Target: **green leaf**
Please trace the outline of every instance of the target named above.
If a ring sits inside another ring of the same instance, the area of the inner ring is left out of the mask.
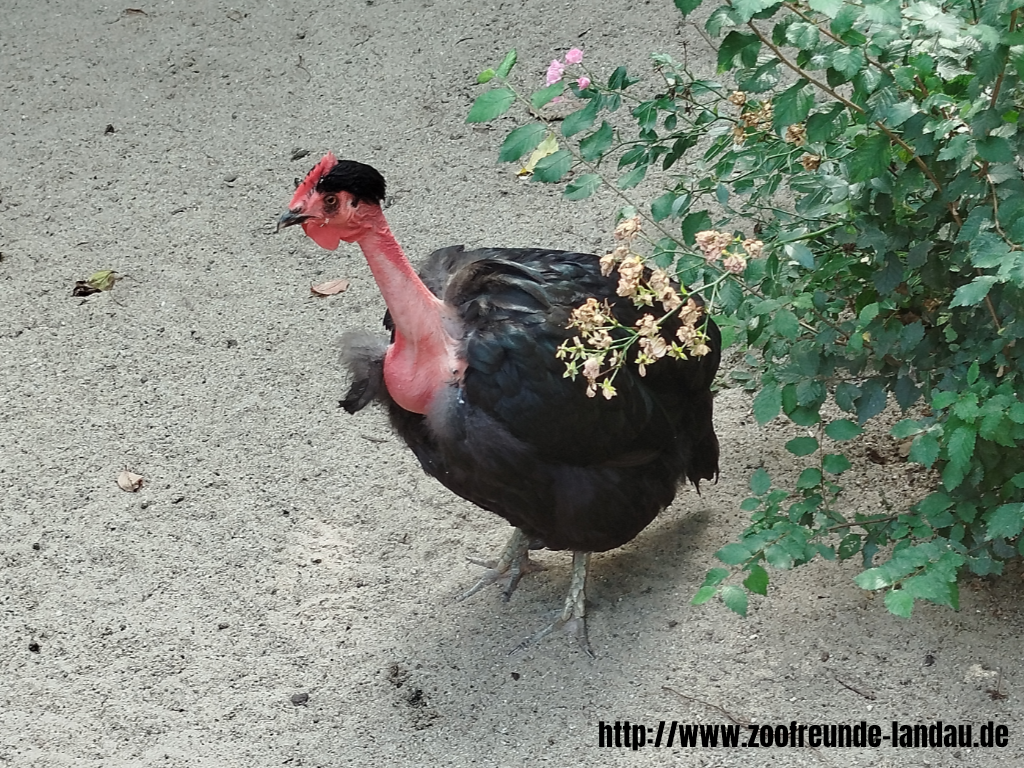
[[[862,182],[881,177],[886,174],[891,158],[891,152],[890,141],[885,134],[879,132],[871,135],[846,158],[850,181],[855,182]]]
[[[751,552],[743,545],[737,542],[726,545],[716,552],[715,556],[724,563],[728,565],[737,565],[746,561],[751,557]]]
[[[971,425],[963,425],[955,429],[949,439],[947,450],[950,461],[965,466],[970,460],[974,452],[976,439],[976,428]]]
[[[856,576],[854,580],[862,589],[871,591],[887,587],[893,582],[889,579],[885,574],[881,568],[870,568]]]
[[[807,269],[814,269],[814,254],[804,243],[787,243],[784,247],[784,251],[786,256],[795,261],[801,266]]]
[[[755,34],[739,32],[734,30],[729,32],[719,45],[718,54],[718,72],[723,72],[733,68],[736,59],[740,58],[744,66],[751,67],[756,64],[757,54],[760,48],[760,41]]]
[[[853,421],[845,419],[841,419],[830,422],[825,428],[825,434],[830,438],[836,441],[846,441],[858,436],[863,432],[863,428],[854,423]]]
[[[1010,142],[1005,138],[997,136],[990,136],[976,141],[976,149],[979,156],[984,160],[993,163],[1011,163],[1016,161],[1016,155]]]
[[[536,91],[531,95],[531,104],[534,109],[540,109],[554,99],[562,94],[565,86],[564,81],[560,81]]]
[[[861,393],[856,402],[857,419],[859,424],[863,424],[884,410],[887,398],[886,390],[877,379],[869,379],[861,386]]]
[[[757,496],[762,496],[770,490],[771,482],[769,473],[763,468],[759,468],[750,476],[749,485],[751,492]]]
[[[775,418],[780,413],[782,405],[781,396],[781,391],[776,384],[767,384],[758,392],[753,401],[753,411],[755,418],[759,424],[763,425]]]
[[[1020,535],[1024,527],[1024,503],[1011,503],[998,506],[984,516],[987,523],[986,536],[988,540],[1000,537],[1011,538]]]
[[[897,439],[904,439],[920,433],[923,429],[919,423],[913,419],[905,419],[896,423],[890,430],[890,434]]]
[[[623,190],[633,188],[642,181],[646,174],[648,166],[646,164],[642,164],[633,169],[619,178],[617,185],[619,189]]]
[[[796,315],[791,311],[787,309],[780,309],[774,316],[772,320],[772,325],[775,331],[782,336],[791,340],[795,340],[799,334],[800,330],[799,324]]]
[[[581,155],[583,159],[589,162],[594,162],[602,158],[605,153],[610,147],[613,141],[614,135],[612,127],[607,121],[604,121],[598,130],[580,141],[579,146]]]
[[[730,573],[729,569],[717,567],[709,570],[706,576],[702,586],[716,586],[724,581],[728,577]]]
[[[708,602],[717,592],[717,587],[713,586],[702,586],[697,592],[691,600],[691,605],[697,606]]]
[[[674,0],[674,3],[678,10],[685,16],[689,15],[693,11],[701,5],[702,0]]]
[[[590,196],[602,184],[601,177],[597,174],[590,173],[582,175],[572,182],[568,184],[562,195],[569,200],[581,200]]]
[[[851,78],[863,69],[866,63],[866,59],[863,52],[859,48],[851,47],[841,47],[832,55],[832,65],[835,69],[843,74],[847,79]]]
[[[912,613],[914,598],[904,590],[900,589],[894,589],[886,593],[884,601],[886,607],[892,614],[905,618],[909,618]]]
[[[852,465],[846,456],[841,454],[827,454],[823,457],[822,466],[826,472],[837,475],[850,469]]]
[[[773,99],[773,127],[776,131],[780,131],[788,126],[804,122],[814,104],[815,88],[805,80],[802,79]]]
[[[496,75],[501,78],[507,78],[515,64],[517,60],[517,53],[516,49],[512,49],[505,57],[497,69]]]
[[[809,0],[808,5],[813,10],[821,13],[831,18],[835,18],[836,14],[842,9],[845,4],[844,0]]]
[[[465,122],[474,123],[486,122],[499,116],[508,110],[515,101],[515,93],[510,89],[502,87],[488,91],[480,95],[473,103]]]
[[[949,307],[966,306],[972,306],[980,303],[988,294],[992,286],[997,280],[996,276],[990,275],[983,275],[977,277],[971,282],[958,288],[955,292]]]
[[[746,617],[748,606],[748,596],[746,591],[734,585],[729,585],[722,588],[720,594],[723,603],[731,610],[743,617]]]
[[[796,485],[797,489],[806,489],[815,488],[821,485],[823,476],[821,470],[816,467],[808,467],[803,470],[797,480]]]
[[[767,571],[761,566],[755,563],[751,566],[749,575],[743,582],[744,587],[751,592],[762,595],[766,595],[769,582],[769,577]]]
[[[507,136],[500,149],[498,158],[500,162],[514,162],[537,147],[545,135],[545,125],[538,123],[531,123],[515,129]]]
[[[940,447],[938,440],[933,434],[926,432],[917,436],[912,443],[910,452],[908,457],[910,461],[916,462],[930,468],[938,458]]]
[[[563,120],[561,129],[562,133],[565,137],[570,137],[582,131],[587,130],[594,124],[598,111],[599,102],[597,98],[589,100],[587,104],[581,109],[570,114]]]
[[[569,171],[572,161],[572,154],[566,150],[559,151],[539,159],[533,171],[532,180],[547,183],[557,182]]]
[[[773,567],[780,570],[787,570],[792,568],[794,564],[794,559],[792,553],[788,551],[785,547],[778,543],[770,546],[765,550],[765,560]]]
[[[712,222],[708,211],[694,211],[686,215],[681,223],[681,230],[685,244],[694,246],[696,233],[712,228]]]
[[[785,445],[786,450],[794,455],[799,457],[808,455],[816,451],[819,446],[817,438],[809,436],[804,436],[791,439]]]
[[[477,84],[485,84],[490,81],[494,77],[496,73],[494,69],[489,68],[484,70],[478,75],[477,80]]]

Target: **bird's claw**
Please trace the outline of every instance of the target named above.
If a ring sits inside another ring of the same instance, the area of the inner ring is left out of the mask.
[[[586,604],[585,589],[587,570],[590,554],[585,552],[573,552],[572,578],[569,592],[561,615],[550,624],[523,641],[510,652],[510,656],[522,651],[557,630],[563,629],[575,638],[581,649],[591,658],[596,658],[590,646],[586,623]]]

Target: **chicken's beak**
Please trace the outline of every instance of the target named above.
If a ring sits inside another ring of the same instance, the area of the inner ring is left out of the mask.
[[[278,233],[282,229],[293,225],[300,224],[311,217],[302,213],[297,210],[295,211],[289,210],[282,215],[278,221],[276,230]]]

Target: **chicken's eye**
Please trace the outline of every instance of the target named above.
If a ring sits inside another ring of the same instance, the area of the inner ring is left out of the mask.
[[[323,202],[325,207],[332,208],[337,206],[338,202],[337,196],[332,194],[325,197]]]

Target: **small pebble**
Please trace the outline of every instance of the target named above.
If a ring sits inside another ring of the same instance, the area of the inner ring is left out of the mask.
[[[290,698],[292,704],[296,706],[304,705],[308,702],[309,698],[309,693],[303,692],[293,694]]]

